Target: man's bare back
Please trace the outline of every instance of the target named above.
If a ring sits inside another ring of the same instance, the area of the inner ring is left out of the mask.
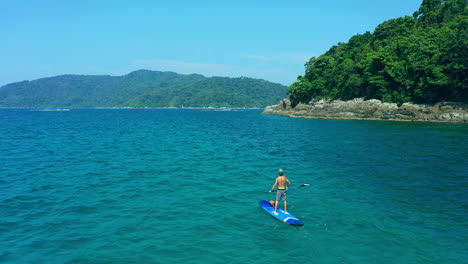
[[[286,189],[285,187],[285,183],[289,181],[287,177],[285,176],[279,176],[276,178],[277,186],[278,184],[278,189]]]

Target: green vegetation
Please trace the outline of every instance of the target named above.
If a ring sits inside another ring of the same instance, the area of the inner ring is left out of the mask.
[[[68,107],[79,108],[102,107],[233,107],[263,108],[268,105],[275,104],[286,96],[286,86],[262,80],[242,77],[238,78],[213,77],[209,78],[197,74],[183,75],[170,72],[163,72],[144,70],[139,70],[123,76],[100,76],[66,75],[9,84],[0,88],[0,107],[31,107],[35,108],[48,107]]]
[[[385,102],[395,102],[400,104],[405,102],[424,103],[433,103],[441,101],[455,101],[468,103],[468,84],[467,80],[468,70],[468,12],[466,0],[423,0],[422,4],[419,9],[412,17],[408,16],[389,20],[377,26],[373,33],[368,32],[364,34],[354,36],[346,43],[339,43],[317,58],[313,56],[305,65],[306,69],[304,76],[299,76],[297,81],[288,88],[287,92],[293,104],[301,103],[307,103],[313,99],[338,99],[347,100],[359,97],[379,99]]]

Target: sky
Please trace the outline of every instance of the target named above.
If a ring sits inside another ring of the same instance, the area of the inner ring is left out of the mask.
[[[290,86],[304,71],[304,64],[313,56],[318,57],[338,42],[346,42],[354,35],[373,31],[375,27],[386,20],[413,14],[419,7],[423,0],[309,0],[302,1],[284,0],[186,1],[162,1],[156,0],[110,1],[0,0],[0,86],[14,82],[66,74],[109,75],[122,75],[141,69],[176,72],[183,74],[199,73],[207,76],[246,77],[259,78]]]

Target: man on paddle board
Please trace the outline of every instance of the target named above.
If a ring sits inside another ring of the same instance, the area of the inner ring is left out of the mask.
[[[284,212],[287,213],[287,209],[286,192],[287,189],[291,184],[290,180],[285,176],[283,175],[284,173],[282,169],[279,169],[278,174],[279,172],[279,175],[276,179],[274,184],[269,192],[273,192],[274,189],[277,185],[278,187],[276,195],[275,208],[273,212],[274,213],[276,214],[277,212],[278,203],[280,199],[284,201]],[[287,182],[288,186],[285,186]]]

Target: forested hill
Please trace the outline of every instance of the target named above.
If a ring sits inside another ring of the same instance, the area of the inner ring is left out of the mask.
[[[67,107],[78,108],[101,107],[233,107],[261,108],[278,102],[286,96],[286,86],[262,80],[243,77],[238,78],[216,77],[208,78],[198,74],[184,75],[171,72],[164,72],[144,70],[139,70],[123,76],[100,76],[78,75],[66,75],[8,84],[0,88],[0,107],[31,107],[35,108],[48,107]]]
[[[413,15],[389,20],[376,27],[373,33],[369,32],[353,36],[347,43],[339,43],[317,58],[313,56],[305,65],[306,69],[305,74],[289,87],[287,92],[292,102],[296,104],[300,102],[307,103],[314,99],[337,99],[346,100],[362,97],[369,99],[379,99],[386,102],[402,103],[406,102],[421,103],[433,103],[443,101],[451,101],[468,103],[468,13],[466,0],[423,0],[419,9]]]

